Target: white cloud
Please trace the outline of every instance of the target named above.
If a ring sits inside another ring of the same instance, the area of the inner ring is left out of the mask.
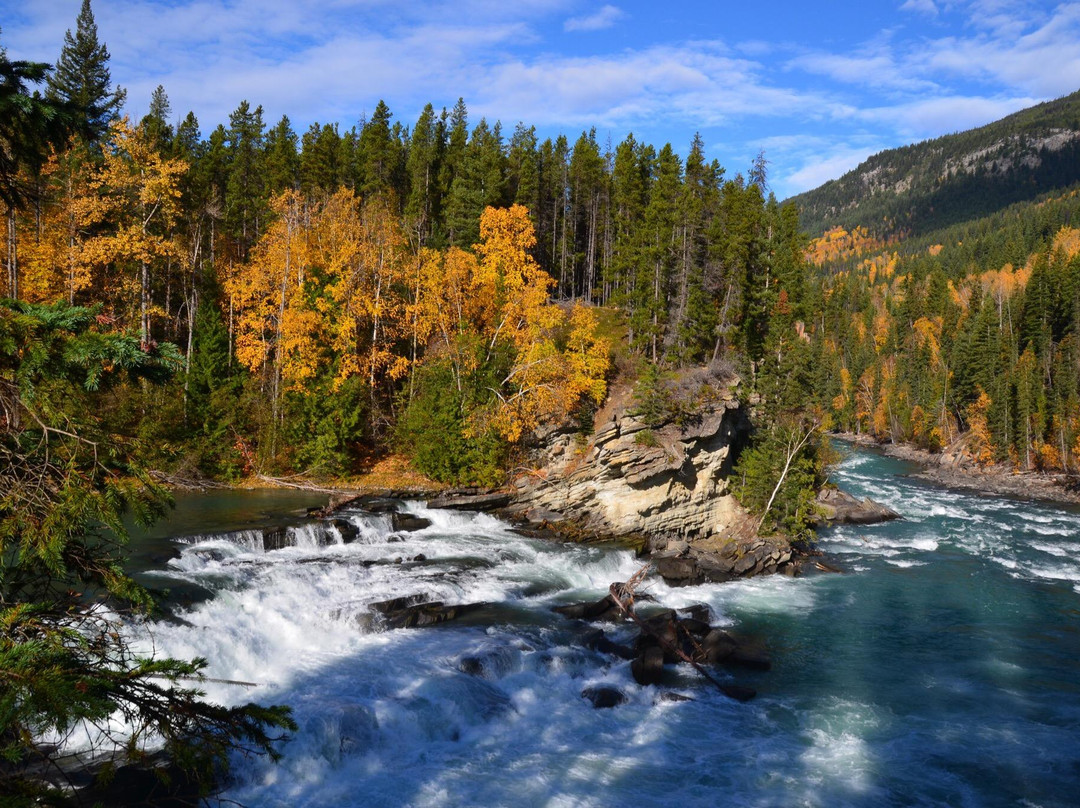
[[[590,15],[573,17],[565,21],[564,30],[568,32],[590,32],[610,28],[620,19],[624,16],[624,11],[612,5],[604,5],[601,9]]]
[[[915,75],[909,66],[897,63],[887,45],[857,53],[810,53],[793,58],[787,63],[788,67],[802,70],[809,73],[828,77],[845,84],[910,91],[926,91],[935,87],[933,82]]]
[[[767,137],[757,145],[764,149],[771,162],[770,182],[779,199],[783,199],[816,187],[853,169],[870,156],[892,145],[886,140],[875,135],[834,138],[798,134]]]
[[[934,0],[906,0],[899,8],[903,11],[911,11],[924,14],[931,16],[938,16],[938,8]]]
[[[860,110],[856,116],[863,121],[888,125],[907,139],[924,139],[966,130],[987,124],[1020,110],[1038,103],[1040,99],[1029,97],[1005,98],[988,98],[976,96],[959,96],[955,95],[916,100],[901,104]]]
[[[268,124],[287,112],[299,129],[314,120],[352,124],[384,97],[399,120],[411,125],[425,102],[450,106],[463,95],[474,123],[479,116],[572,131],[594,125],[620,139],[629,129],[652,140],[673,139],[681,152],[698,128],[710,144],[726,143],[720,162],[744,165],[764,142],[774,163],[774,187],[793,193],[849,168],[874,150],[986,123],[1027,105],[1080,88],[1080,1],[1028,0],[896,0],[886,32],[854,46],[842,36],[797,42],[750,39],[729,45],[719,40],[682,41],[620,26],[633,48],[596,52],[595,47],[612,48],[612,37],[568,37],[560,32],[599,30],[624,18],[621,0],[594,0],[586,7],[596,12],[567,19],[583,0],[322,0],[304,4],[283,0],[96,0],[94,7],[101,37],[110,47],[114,80],[129,89],[129,111],[144,112],[153,88],[163,83],[178,116],[193,108],[208,132],[244,99],[264,105]],[[74,26],[80,0],[0,0],[3,40],[13,58],[56,59],[65,29]],[[768,136],[776,131],[810,133],[784,144]]]
[[[771,86],[761,78],[761,64],[730,57],[718,43],[696,42],[678,46],[662,46],[604,56],[569,58],[548,57],[493,66],[486,80],[480,84],[482,104],[509,119],[534,119],[537,113],[536,99],[544,98],[544,113],[548,123],[630,127],[662,117],[692,126],[720,126],[736,117],[763,117],[798,113],[814,105],[828,106],[815,94]]]
[[[974,79],[988,83],[1004,84],[1008,87],[1045,98],[1067,94],[1080,87],[1080,3],[1061,4],[1048,16],[998,18],[991,32],[969,38],[949,37],[927,42],[921,52],[913,56],[913,64],[923,71]]]

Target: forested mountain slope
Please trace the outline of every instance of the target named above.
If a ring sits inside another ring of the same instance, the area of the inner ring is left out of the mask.
[[[864,227],[879,237],[918,235],[989,214],[1016,202],[1030,200],[1049,191],[1066,188],[1080,181],[1080,92],[1021,111],[989,125],[876,154],[840,178],[792,198],[801,211],[801,225],[813,236],[833,226]]]

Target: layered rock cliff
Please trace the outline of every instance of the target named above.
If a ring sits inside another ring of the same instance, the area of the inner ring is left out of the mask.
[[[749,437],[750,423],[746,408],[738,399],[738,379],[729,379],[698,394],[696,411],[652,426],[633,413],[629,395],[612,398],[587,442],[578,434],[567,431],[548,433],[539,449],[540,470],[520,477],[509,514],[534,525],[543,525],[572,536],[639,537],[662,575],[672,583],[726,580],[737,576],[776,571],[793,565],[793,550],[784,537],[757,537],[754,522],[731,494],[729,479],[736,456]]]

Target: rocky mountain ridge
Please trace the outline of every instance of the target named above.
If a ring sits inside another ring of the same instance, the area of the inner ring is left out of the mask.
[[[1017,112],[985,126],[877,153],[841,177],[790,199],[799,206],[802,226],[815,237],[834,225],[851,228],[862,225],[881,238],[921,234],[992,213],[1016,202],[1032,200],[1045,193],[1080,183],[1080,92]]]

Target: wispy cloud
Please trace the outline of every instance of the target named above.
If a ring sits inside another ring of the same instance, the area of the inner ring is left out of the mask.
[[[722,43],[698,42],[675,46],[663,46],[606,56],[579,58],[544,58],[495,66],[480,92],[485,105],[514,111],[509,117],[534,115],[536,98],[545,97],[545,115],[561,124],[590,124],[628,128],[660,116],[692,126],[717,126],[736,117],[766,117],[794,113],[810,104],[824,102],[813,94],[770,85],[762,76],[762,66],[757,62],[732,57]]]
[[[610,5],[605,5],[593,14],[569,18],[564,24],[564,30],[568,32],[588,32],[606,29],[611,27],[624,16],[624,12],[616,6]]]
[[[939,13],[935,0],[907,0],[900,6],[900,10],[907,11],[916,12],[936,17]]]
[[[1031,97],[991,98],[952,95],[911,101],[901,104],[863,109],[856,112],[856,117],[866,122],[886,125],[900,133],[908,140],[919,140],[969,129],[981,126],[1038,103],[1040,99]]]
[[[816,187],[853,169],[869,157],[890,145],[886,139],[873,135],[846,137],[840,139],[799,134],[767,137],[760,144],[772,163],[774,192],[782,199]]]

